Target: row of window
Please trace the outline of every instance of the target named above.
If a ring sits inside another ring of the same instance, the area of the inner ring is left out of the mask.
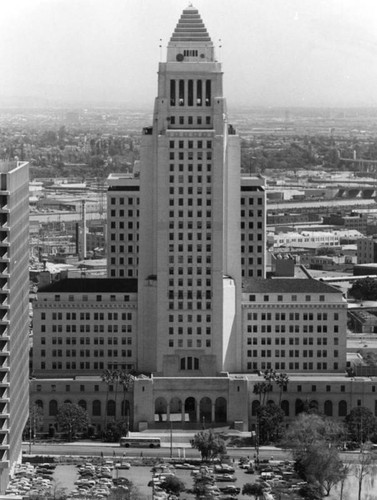
[[[66,312],[64,315],[63,312],[52,312],[51,315],[52,320],[56,321],[57,320],[81,320],[90,321],[91,319],[96,320],[113,320],[132,321],[134,315],[130,312],[124,312],[120,313],[116,312],[110,312],[106,313],[102,312],[82,312],[78,313],[74,312]],[[49,314],[46,312],[41,312],[41,320],[47,320]]]
[[[247,321],[272,321],[273,319],[277,321],[285,321],[289,319],[289,321],[328,321],[330,314],[328,313],[324,313],[302,312],[304,313],[296,312],[287,313],[283,312],[278,312],[274,313],[268,312],[260,312],[262,313],[254,312],[248,312],[247,315]],[[339,313],[333,313],[333,317],[334,321],[339,321]],[[283,301],[282,296],[278,296],[278,301]]]
[[[137,197],[131,197],[123,198],[125,197],[120,197],[114,198],[116,197],[110,197],[110,204],[114,206],[118,204],[118,205],[122,206],[126,204],[126,199],[127,201],[127,205],[139,205],[140,201],[141,200]],[[128,216],[134,216],[135,214],[139,215],[139,211],[130,210],[128,213]]]
[[[181,275],[185,274],[190,275],[197,274],[195,275],[200,275],[204,274],[204,270],[207,276],[211,276],[212,272],[210,267],[205,268],[199,267],[197,268],[187,267],[184,273],[184,268],[182,267],[174,268],[176,267],[169,267],[169,275],[173,275],[176,274]],[[170,261],[170,257],[169,259],[169,263],[174,263],[174,261]]]
[[[209,126],[213,123],[212,122],[211,116],[205,115],[207,116],[202,116],[200,115],[195,117],[191,116],[178,116],[172,115],[167,119],[170,121],[170,125],[196,125],[200,126],[204,125]]]
[[[185,328],[180,326],[175,328],[171,326],[170,326],[168,332],[169,330],[169,335],[173,335],[178,332],[178,335],[183,335],[183,333],[188,334],[186,335],[191,335],[194,333],[198,334],[196,335],[201,335],[204,330],[206,335],[211,335],[211,327],[206,327],[205,329],[199,326],[195,328],[191,326],[189,326]]]
[[[127,263],[128,266],[133,265],[137,265],[138,261],[138,259],[137,258],[129,257],[127,259],[123,257],[119,257],[118,260],[119,265],[124,265]],[[111,265],[115,265],[117,264],[117,260],[115,257],[111,257],[110,259],[110,263]]]
[[[169,188],[169,194],[174,195],[174,194],[194,196],[209,195],[213,194],[212,193],[212,187],[210,186],[202,187],[204,186],[198,186],[194,187],[190,186],[186,187],[181,187],[183,186],[177,187],[172,186],[170,187]],[[183,170],[183,164],[182,166],[182,172]],[[210,167],[210,165],[207,166]]]
[[[284,325],[286,324],[276,325],[278,324],[272,325],[268,324],[266,325],[262,324],[262,325],[255,324],[253,325],[247,325],[247,333],[273,333],[271,332],[279,333],[315,333],[330,333],[330,329],[328,329],[328,325],[319,325],[315,326],[310,324],[308,325]],[[339,333],[339,325],[333,325],[333,333]]]
[[[209,302],[196,302],[194,303],[190,301],[185,302],[177,300],[175,302],[171,301],[168,303],[168,307],[170,311],[178,309],[179,310],[185,310],[183,309],[191,310],[195,310],[193,309],[199,310],[199,311],[204,309],[207,310],[211,310],[211,303]]]
[[[126,357],[132,357],[132,350],[124,349],[119,351],[116,349],[108,349],[107,351],[101,350],[94,350],[92,351],[89,349],[77,351],[72,349],[65,350],[64,355],[63,350],[59,349],[54,349],[51,351],[52,357],[68,357],[78,357],[82,358],[87,357],[103,357],[107,354],[107,357],[119,357],[117,356]],[[41,352],[41,357],[46,357],[46,350],[42,349]]]
[[[256,350],[247,350],[247,357],[252,357],[256,358],[259,357],[266,358],[264,357],[270,358],[273,354],[275,358],[282,357],[298,358],[305,357],[318,357],[316,358],[327,357],[327,350],[286,350],[275,350],[274,352],[271,350]],[[339,352],[336,350],[332,351],[332,353],[335,358],[339,357]]]
[[[264,199],[263,197],[258,197],[256,198],[251,196],[246,198],[245,197],[241,197],[241,205],[245,205],[248,204],[249,206],[256,205],[263,205]],[[240,213],[243,217],[245,215],[245,211],[244,211]]]
[[[189,80],[180,79],[178,80],[170,80],[170,105],[173,106],[202,106],[204,103],[207,107],[211,105],[212,84],[211,80],[200,80],[187,79]]]
[[[111,217],[117,217],[122,218],[126,217],[126,212],[124,209],[114,210],[116,209],[111,209],[110,212]],[[128,215],[130,214],[130,211],[127,211],[128,217],[135,217],[135,214],[131,215],[133,216]],[[136,216],[137,219],[139,216],[139,211],[137,211]]]
[[[137,270],[132,269],[128,269],[127,272],[123,269],[115,270],[117,269],[111,269],[110,272],[110,276],[112,277],[116,277],[123,278],[127,275],[128,278],[137,278]]]
[[[298,370],[311,371],[315,369],[325,371],[330,369],[330,365],[326,362],[319,362],[315,363],[311,362],[304,362],[300,364],[299,362],[288,362],[290,363],[282,362],[264,362],[266,361],[259,362],[253,361],[255,362],[247,362],[247,370],[251,370],[253,371],[274,369],[277,370]],[[339,366],[338,362],[333,362],[333,370],[339,370]]]
[[[64,363],[60,361],[54,361],[47,366],[45,361],[42,361],[40,365],[40,370],[93,370],[95,371],[107,369],[110,370],[115,370],[120,369],[127,370],[131,370],[135,368],[134,364],[106,363],[102,361],[92,363],[88,361],[84,362],[76,363],[76,361],[67,361]]]
[[[325,302],[325,295],[318,295],[320,296],[310,295],[308,294],[304,296],[304,301],[306,302],[317,301],[321,302]],[[267,294],[262,296],[258,296],[258,298],[259,298],[264,302],[268,302],[274,300],[274,296],[268,295]],[[297,302],[299,296],[295,295],[291,295],[289,300],[287,301],[290,302]],[[286,296],[282,295],[277,295],[276,299],[279,303],[280,302],[284,301],[284,298],[287,299],[287,294]],[[255,302],[257,298],[255,294],[250,294],[249,297],[249,301],[251,302]]]
[[[138,242],[139,240],[139,234],[135,234],[135,235],[131,232],[123,233],[125,232],[114,232],[116,233],[111,233],[110,238],[111,241],[125,241],[129,242],[134,241]]]
[[[193,197],[189,198],[170,198],[169,201],[169,206],[175,206],[173,205],[180,206],[190,206],[195,205],[200,207],[204,205],[204,200],[205,202],[205,206],[208,207],[212,206],[212,202],[210,198],[206,199],[198,198],[196,199]]]
[[[67,300],[70,302],[87,302],[90,300],[94,300],[97,302],[105,301],[116,302],[126,302],[130,301],[130,295],[112,294],[110,296],[96,295],[94,298],[85,294],[80,296],[76,295],[68,295],[68,297],[62,296],[59,293],[54,296],[54,301],[57,302]],[[43,301],[49,300],[44,296]]]
[[[211,287],[211,280],[212,279],[208,278],[204,280],[200,278],[194,280],[191,278],[170,278],[169,281],[169,287],[177,286],[180,287],[190,287],[195,286],[199,288],[203,286],[207,287]]]
[[[246,252],[247,251],[249,253],[254,253],[255,249],[254,245],[252,245],[247,247],[246,248],[243,244],[241,247],[241,254],[243,254],[245,253],[245,249],[247,248]],[[263,252],[262,246],[260,245],[259,245],[255,248],[257,248],[257,253],[260,254]]]
[[[324,346],[328,344],[328,337],[321,337],[315,338],[311,337],[307,338],[298,337],[294,337],[284,338],[286,337],[278,338],[264,337],[260,338],[252,337],[247,337],[247,345],[270,345],[274,342],[275,345],[300,345],[301,343],[304,345],[314,345],[316,340],[316,345],[324,345]],[[334,345],[339,345],[339,340],[336,336],[333,340]]]
[[[185,140],[180,139],[176,141],[172,140],[169,141],[169,148],[173,149],[179,147],[177,148],[182,149],[186,148],[191,149],[195,148],[196,150],[205,148],[210,149],[212,148],[212,140],[208,140],[204,141],[202,139],[198,140],[191,140],[193,139]]]
[[[92,343],[95,345],[104,345],[106,340],[107,345],[118,345],[118,343],[124,345],[132,345],[132,337],[110,337],[106,338],[102,337],[82,337],[78,338],[74,337],[52,337],[51,340],[52,345],[62,345],[64,341],[66,345],[75,345],[79,343],[81,345],[89,345]],[[46,345],[46,337],[41,337],[41,345]]]
[[[125,229],[125,225],[124,221],[111,221],[110,226],[111,229]],[[139,222],[128,221],[127,224],[126,228],[129,229],[139,229]]]
[[[294,325],[290,324],[288,326],[284,324],[280,325],[272,325],[268,324],[266,325],[262,324],[262,325],[255,324],[253,325],[247,325],[247,333],[273,333],[271,332],[280,333],[304,333],[302,334],[311,333],[331,333],[331,332],[327,325],[318,325],[315,329],[315,326],[310,324],[308,325]],[[333,325],[333,333],[339,333],[339,325]]]
[[[197,339],[195,343],[192,339],[188,339],[186,342],[186,347],[189,348],[197,347],[198,348],[207,347],[211,347],[211,341],[210,339],[206,339],[205,344],[201,339]],[[183,339],[179,339],[175,341],[173,340],[175,339],[169,339],[168,344],[169,347],[175,347],[182,348],[184,347],[183,343],[184,345]]]
[[[88,333],[92,332],[97,333],[105,333],[105,327],[106,325],[102,324],[98,325],[82,324],[78,325],[74,324],[52,324],[51,329],[52,333]],[[116,325],[107,324],[106,331],[109,333],[116,333],[120,332],[125,333],[132,333],[132,325],[128,324]],[[45,333],[49,330],[45,325],[41,325],[41,332]]]

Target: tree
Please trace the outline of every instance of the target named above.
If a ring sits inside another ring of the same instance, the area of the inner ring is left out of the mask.
[[[245,483],[242,489],[242,495],[254,496],[255,500],[257,500],[262,497],[263,497],[263,493],[264,491],[262,485],[258,483]]]
[[[324,447],[322,443],[313,446],[304,454],[297,459],[295,466],[296,470],[304,480],[311,484],[318,485],[321,492],[328,496],[333,486],[337,484],[341,480],[343,472],[343,464],[339,457],[338,450],[334,447]]]
[[[310,450],[310,448],[320,443],[327,447],[337,445],[341,442],[344,435],[344,427],[330,419],[316,414],[300,413],[290,425],[284,436],[283,440],[287,448],[291,448],[293,453],[294,458],[298,457]]]
[[[283,429],[282,425],[285,417],[285,413],[279,406],[272,402],[264,406],[260,406],[257,411],[257,416],[259,423],[259,439],[261,444],[279,440],[281,437]]]
[[[125,435],[128,435],[129,429],[129,416],[128,409],[126,412],[126,393],[131,391],[133,389],[135,378],[135,376],[129,372],[125,370],[121,370],[119,373],[119,384],[121,385],[123,392],[123,416],[125,417],[127,425],[127,431]]]
[[[351,465],[347,464],[343,464],[343,467],[341,472],[340,483],[340,500],[343,500],[343,496],[344,486],[346,480],[351,470]]]
[[[29,417],[25,426],[24,433],[25,439],[29,439],[30,443],[35,440],[36,435],[38,430],[42,427],[43,423],[43,409],[39,406],[34,404],[29,407]]]
[[[292,449],[292,453],[295,460],[295,468],[299,475],[311,484],[319,485],[322,492],[329,494],[331,488],[341,480],[343,471],[343,465],[339,458],[337,446],[341,441],[344,434],[344,430],[342,426],[328,418],[313,414],[301,413],[290,426],[284,437],[285,445]]]
[[[299,491],[300,496],[301,496],[306,500],[321,500],[323,496],[321,492],[319,485],[307,484],[301,487]]]
[[[354,407],[346,417],[345,420],[346,425],[349,439],[355,441],[359,443],[363,443],[369,440],[371,435],[375,433],[377,429],[377,419],[369,409],[364,407]]]
[[[283,391],[286,390],[289,382],[289,378],[287,374],[285,373],[277,373],[274,380],[280,390],[279,395],[279,404],[280,406]]]
[[[185,485],[183,481],[179,478],[175,476],[166,476],[162,481],[159,486],[166,491],[169,495],[174,495],[179,496],[181,492],[185,491]]]
[[[357,300],[377,300],[377,280],[372,278],[368,277],[364,278],[358,280],[354,282],[348,293],[350,295]]]
[[[377,468],[376,465],[377,457],[369,451],[366,446],[362,445],[358,457],[358,462],[352,466],[353,468],[353,472],[358,482],[358,500],[361,500],[362,487],[364,479],[368,476],[376,473]]]
[[[114,372],[108,369],[106,369],[102,372],[101,377],[102,381],[106,383],[107,385],[106,401],[105,408],[105,420],[104,425],[105,431],[107,427],[107,423],[108,403],[110,387],[113,384],[114,380]]]
[[[210,460],[226,453],[226,448],[224,440],[219,437],[212,429],[208,429],[200,432],[194,435],[194,438],[190,441],[191,447],[198,450],[201,454],[202,460]]]
[[[88,414],[83,408],[76,404],[70,403],[64,403],[59,409],[56,418],[58,425],[67,432],[68,436],[68,440],[72,440],[75,433],[87,428],[90,422]]]

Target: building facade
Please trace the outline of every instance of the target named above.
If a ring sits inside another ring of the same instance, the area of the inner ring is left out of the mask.
[[[101,375],[104,370],[134,370],[137,366],[137,279],[85,279],[77,278],[56,281],[38,291],[38,299],[34,303],[33,325],[34,331],[32,376],[39,378],[66,377],[88,375],[92,376]]]
[[[307,398],[327,413],[339,418],[353,403],[376,407],[375,399],[347,394],[351,387],[374,387],[374,379],[357,385],[346,379],[346,304],[340,291],[310,279],[265,279],[266,218],[265,209],[266,200],[264,180],[260,177],[240,177],[240,139],[229,122],[222,87],[222,67],[215,57],[214,46],[196,8],[188,7],[183,13],[168,44],[167,61],[159,64],[157,93],[152,125],[144,128],[141,142],[140,177],[118,174],[110,175],[108,198],[108,280],[68,280],[51,284],[39,291],[35,307],[32,399],[44,408],[46,420],[52,424],[59,405],[70,399],[86,408],[98,427],[103,424],[102,416],[124,416],[115,393],[107,403],[107,388],[98,377],[103,369],[134,369],[145,375],[136,378],[130,403],[134,430],[175,422],[176,426],[230,423],[244,430],[251,429],[255,419],[254,385],[264,379],[259,373],[267,368],[289,373],[296,381],[283,399],[286,415],[293,418]],[[275,244],[310,247],[339,245],[339,236],[317,233],[285,235]],[[327,403],[334,396],[332,407]]]
[[[29,167],[27,162],[11,161],[0,163],[0,326],[0,493],[4,492],[8,483],[9,475],[16,463],[22,460],[22,433],[28,417],[29,399],[28,369],[29,335],[29,277],[28,273],[29,255],[29,202]]]

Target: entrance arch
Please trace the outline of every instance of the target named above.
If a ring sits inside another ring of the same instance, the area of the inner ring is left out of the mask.
[[[158,397],[155,401],[155,420],[159,422],[166,421],[167,413],[167,403],[166,399],[162,397]],[[157,419],[156,417],[157,414]]]
[[[223,423],[227,422],[227,402],[225,398],[221,397],[220,397],[216,399],[215,404],[215,422]]]
[[[212,422],[212,403],[210,398],[206,397],[205,397],[201,399],[200,404],[200,422],[203,422],[203,424],[210,423]]]
[[[196,402],[195,398],[191,397],[190,397],[185,400],[185,414],[188,415],[189,422],[195,422],[197,421],[196,412]]]

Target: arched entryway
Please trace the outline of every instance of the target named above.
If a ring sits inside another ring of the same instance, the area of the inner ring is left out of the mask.
[[[185,400],[185,413],[188,418],[189,422],[195,422],[197,421],[196,414],[196,402],[195,398],[191,397],[190,397]]]
[[[181,399],[177,397],[173,397],[170,401],[170,421],[173,422],[181,422],[182,420],[182,403]]]
[[[220,397],[216,399],[215,404],[215,422],[222,423],[226,423],[227,421],[227,403],[225,398],[221,397]]]
[[[204,425],[212,422],[212,403],[210,398],[206,397],[205,397],[200,400],[200,422],[204,424]]]
[[[167,403],[166,399],[162,397],[158,397],[155,401],[155,421],[160,422],[166,421],[167,419]]]

